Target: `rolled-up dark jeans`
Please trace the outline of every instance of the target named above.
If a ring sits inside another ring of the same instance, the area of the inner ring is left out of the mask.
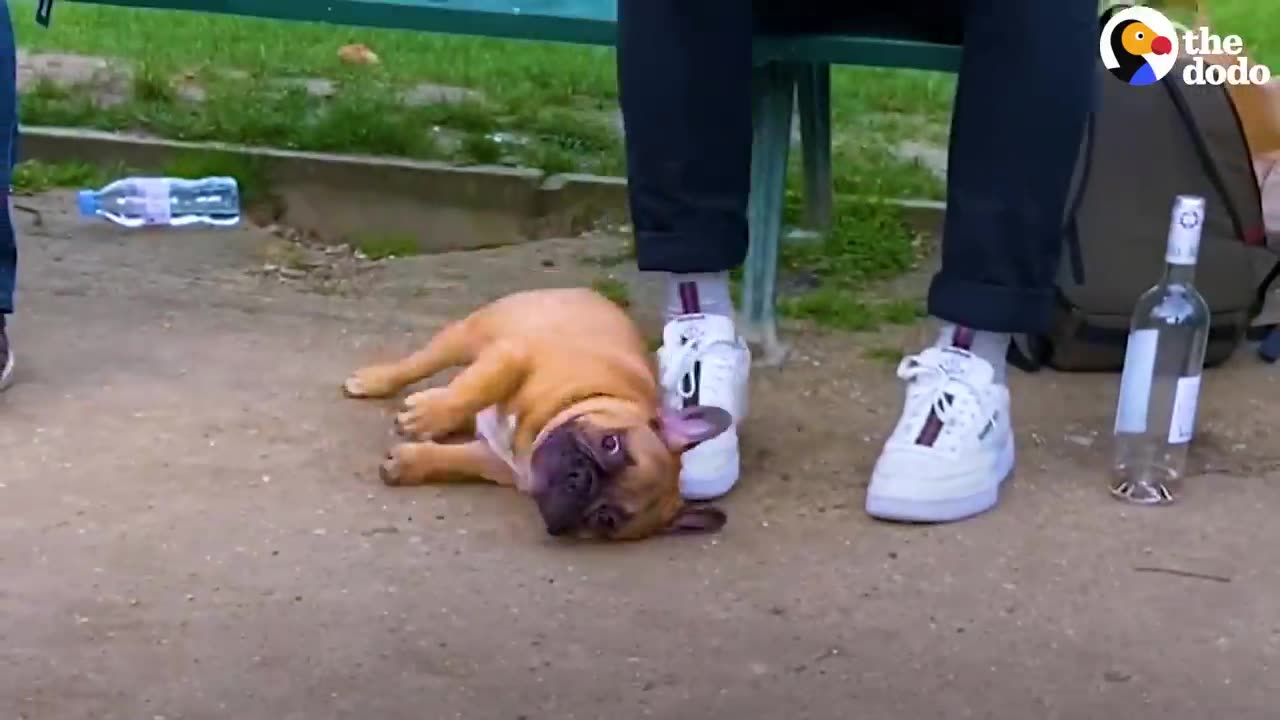
[[[0,315],[12,313],[14,308],[14,294],[16,285],[17,263],[16,237],[11,215],[10,194],[13,167],[17,160],[18,136],[16,70],[16,43],[7,0],[0,0],[0,9],[4,10],[0,16],[0,191],[3,195],[0,211]]]

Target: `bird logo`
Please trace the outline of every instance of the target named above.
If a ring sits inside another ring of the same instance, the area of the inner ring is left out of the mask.
[[[1116,78],[1130,85],[1149,85],[1158,82],[1171,71],[1177,59],[1178,49],[1178,34],[1172,23],[1161,12],[1142,6],[1112,6],[1101,16],[1099,51],[1104,64]]]

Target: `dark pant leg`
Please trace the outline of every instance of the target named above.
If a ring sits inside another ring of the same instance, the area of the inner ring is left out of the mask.
[[[9,197],[13,164],[16,160],[18,134],[16,80],[16,50],[13,30],[7,2],[0,0],[0,88],[0,315],[11,313],[14,308],[14,294],[16,283],[17,259],[16,237],[12,222]]]
[[[1097,50],[1097,4],[1089,0],[969,0],[964,29],[964,56],[953,116],[941,271],[934,277],[928,299],[929,313],[944,320],[980,330],[1016,333],[1042,333],[1048,329],[1054,307],[1054,282],[1060,256],[1064,210],[1088,111],[1092,108]]]
[[[618,0],[618,70],[621,108],[624,121],[629,195],[639,269],[682,273],[727,271],[741,264],[746,256],[748,237],[746,214],[749,193],[752,133],[751,82],[752,3],[748,0]]]

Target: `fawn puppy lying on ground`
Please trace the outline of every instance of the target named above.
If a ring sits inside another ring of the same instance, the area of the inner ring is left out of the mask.
[[[384,397],[451,367],[466,366],[448,385],[410,394],[395,421],[400,434],[410,440],[392,447],[379,472],[387,485],[411,485],[478,478],[513,487],[533,498],[550,535],[613,540],[637,539],[674,531],[713,532],[724,526],[725,514],[714,507],[686,504],[679,492],[680,454],[728,429],[733,418],[721,407],[699,406],[675,409],[663,407],[653,354],[635,323],[615,303],[588,289],[551,289],[515,293],[499,299],[442,329],[420,350],[400,360],[357,370],[343,385],[349,397]],[[458,433],[466,436],[462,442],[443,442]]]

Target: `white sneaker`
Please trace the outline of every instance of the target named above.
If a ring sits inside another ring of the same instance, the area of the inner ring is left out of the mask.
[[[4,317],[0,315],[0,391],[2,391],[10,385],[12,381],[15,362],[15,357],[7,337]]]
[[[679,316],[668,322],[664,330],[664,343],[658,352],[659,375],[666,405],[673,409],[697,405],[717,406],[729,412],[734,420],[734,425],[719,435],[682,454],[681,493],[687,500],[708,500],[724,495],[735,485],[740,473],[739,447],[737,426],[745,418],[748,408],[748,382],[751,358],[747,345],[737,334],[732,320],[724,316],[694,314]]]
[[[1010,400],[1007,386],[994,382],[992,365],[962,348],[935,347],[902,360],[897,373],[907,384],[903,413],[874,468],[866,500],[866,512],[879,519],[912,522],[945,522],[959,520],[989,510],[997,504],[1000,487],[1014,465],[1014,440],[1010,420]]]

